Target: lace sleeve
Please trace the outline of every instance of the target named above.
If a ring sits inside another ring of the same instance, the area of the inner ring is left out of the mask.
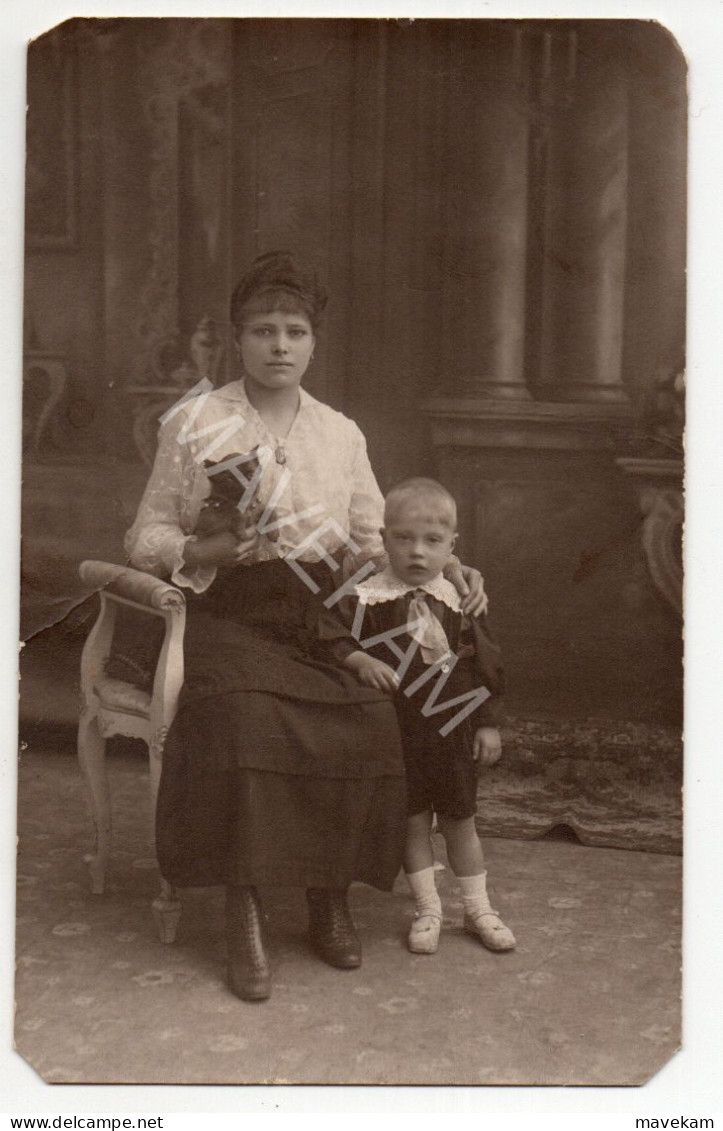
[[[125,548],[132,566],[159,576],[169,577],[175,583],[201,593],[212,583],[216,572],[214,567],[187,567],[184,562],[185,545],[191,539],[201,502],[208,490],[207,479],[192,457],[190,446],[178,439],[179,420],[175,418],[168,421],[159,431],[158,447],[153,469],[140,504],[136,518],[125,538]]]
[[[387,562],[380,531],[383,525],[384,501],[369,461],[365,438],[359,429],[355,426],[352,472],[351,495],[349,509],[349,530],[351,537],[360,548],[355,557],[357,565],[371,559],[378,565]]]

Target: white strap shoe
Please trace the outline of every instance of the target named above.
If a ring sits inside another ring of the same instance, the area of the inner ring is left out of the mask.
[[[420,915],[416,915],[412,922],[408,938],[408,948],[410,952],[418,954],[435,954],[438,948],[442,918],[441,914],[425,913]]]
[[[478,913],[473,917],[466,913],[464,917],[464,930],[477,936],[488,949],[498,952],[512,950],[516,945],[516,940],[512,932],[501,920],[495,910],[491,910]]]

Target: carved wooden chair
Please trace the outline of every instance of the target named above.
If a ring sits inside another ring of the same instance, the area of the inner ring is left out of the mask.
[[[110,793],[105,761],[106,740],[115,734],[143,739],[149,750],[151,811],[154,824],[164,742],[176,712],[184,676],[183,649],[186,609],[184,594],[171,584],[137,570],[98,561],[84,561],[80,567],[81,580],[100,594],[100,611],[83,650],[81,665],[82,705],[78,736],[78,756],[87,787],[88,802],[95,830],[95,851],[86,857],[90,872],[92,893],[103,893],[111,845],[112,822]],[[109,676],[105,668],[111,652],[118,611],[128,607],[147,617],[163,619],[165,626],[150,693],[129,682]],[[153,901],[152,909],[161,940],[170,944],[174,940],[182,906],[175,890],[162,879],[160,895]]]

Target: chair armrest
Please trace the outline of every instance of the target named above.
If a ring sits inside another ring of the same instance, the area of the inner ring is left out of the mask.
[[[94,589],[103,589],[109,593],[158,610],[164,611],[185,606],[185,597],[181,590],[165,581],[138,570],[100,561],[86,560],[79,567],[80,578],[85,584]]]

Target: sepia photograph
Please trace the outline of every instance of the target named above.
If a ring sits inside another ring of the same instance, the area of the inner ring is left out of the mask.
[[[46,1084],[645,1085],[681,1048],[683,697],[683,494],[686,343],[688,64],[664,25],[641,19],[69,18],[28,44],[22,386],[22,528],[15,1049]]]

